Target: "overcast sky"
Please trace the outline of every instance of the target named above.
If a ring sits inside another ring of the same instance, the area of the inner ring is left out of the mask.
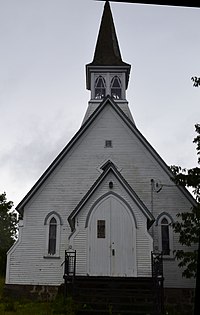
[[[79,128],[86,110],[90,95],[85,86],[85,64],[92,61],[104,3],[91,0],[0,0],[0,149],[0,193],[6,191],[8,200],[13,200],[16,206]],[[118,3],[111,3],[112,11],[123,60],[132,65],[127,98],[129,105],[138,128],[158,152],[168,165],[180,165],[186,167],[193,167],[197,165],[197,160],[195,146],[192,142],[195,135],[194,128],[195,123],[200,123],[200,88],[192,87],[191,76],[200,74],[200,9]]]

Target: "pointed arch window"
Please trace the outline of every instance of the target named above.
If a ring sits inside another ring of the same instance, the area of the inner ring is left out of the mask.
[[[55,255],[56,251],[56,246],[57,230],[57,222],[55,218],[56,217],[52,217],[51,221],[50,219],[49,228],[49,236],[48,253],[50,255]]]
[[[95,84],[95,99],[103,99],[105,97],[106,91],[106,86],[105,79],[101,76],[100,76],[96,79]]]
[[[114,99],[121,99],[122,97],[122,90],[121,81],[119,77],[118,76],[114,76],[111,81],[111,87],[110,85],[111,91],[111,95],[113,98]]]
[[[167,213],[163,213],[159,215],[156,221],[156,225],[157,225],[159,229],[158,233],[159,237],[159,250],[162,251],[164,257],[168,258],[166,257],[172,258],[173,256],[173,232],[172,225],[173,221],[172,217],[168,214]]]
[[[169,228],[169,223],[167,219],[166,218],[166,217],[161,220],[161,233],[162,245],[162,249],[163,255],[170,255],[170,245]]]
[[[44,258],[59,258],[60,244],[60,239],[62,220],[59,214],[54,211],[51,211],[46,217],[44,221],[44,223],[46,231],[46,238],[45,253]]]

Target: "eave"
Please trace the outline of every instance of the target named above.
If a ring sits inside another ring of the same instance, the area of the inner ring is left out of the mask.
[[[149,143],[137,128],[133,122],[129,119],[113,99],[109,96],[107,96],[88,119],[85,122],[70,141],[50,165],[27,194],[17,206],[16,209],[22,216],[23,214],[24,207],[37,191],[58,165],[68,153],[75,144],[95,120],[101,111],[107,106],[111,106],[113,110],[117,113],[124,122],[130,129],[153,157],[161,167],[167,174],[171,179],[174,179],[174,175],[170,169],[164,161]],[[185,196],[191,203],[191,205],[196,206],[196,202],[195,200],[186,188],[181,186],[176,186]]]

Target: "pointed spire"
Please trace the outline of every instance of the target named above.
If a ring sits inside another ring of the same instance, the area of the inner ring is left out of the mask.
[[[94,58],[91,64],[89,65],[96,66],[107,66],[105,65],[114,66],[121,66],[128,65],[122,61],[121,55],[118,42],[114,24],[112,14],[110,7],[109,1],[106,1],[103,13],[98,37],[95,51]]]
[[[131,115],[126,98],[126,90],[128,87],[129,77],[131,66],[130,64],[123,62],[121,55],[116,33],[109,2],[107,0],[105,3],[102,17],[98,36],[93,61],[86,65],[86,88],[91,91],[91,98],[88,104],[88,108],[83,122],[85,122],[100,104],[105,96],[108,95],[113,98],[113,99],[126,115],[133,121],[132,115]],[[116,82],[117,86],[114,86]]]

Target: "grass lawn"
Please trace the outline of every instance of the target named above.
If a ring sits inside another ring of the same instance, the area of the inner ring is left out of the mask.
[[[52,302],[35,302],[27,300],[25,301],[19,301],[11,299],[12,298],[3,297],[4,278],[0,278],[0,315],[55,315],[53,314],[62,315],[74,315],[76,314],[75,310],[75,306],[72,300],[70,299],[64,302],[63,298],[61,297]]]
[[[63,297],[61,296],[57,298],[52,302],[35,302],[28,300],[22,300],[18,301],[3,296],[4,278],[0,278],[0,315],[76,315],[77,307],[71,298],[64,301]],[[184,315],[177,310],[168,306],[165,315]],[[112,312],[110,309],[110,315]]]

